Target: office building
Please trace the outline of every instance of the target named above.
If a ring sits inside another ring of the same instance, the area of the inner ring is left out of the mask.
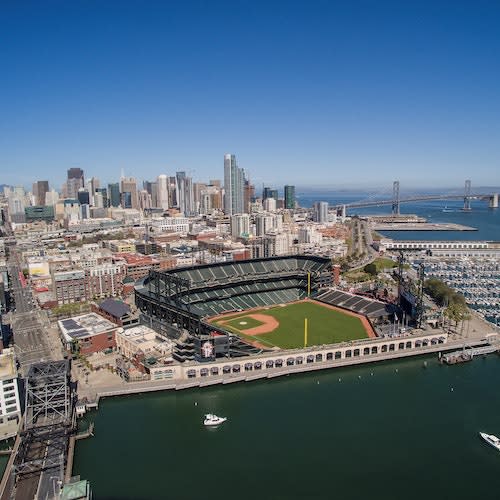
[[[114,207],[115,208],[120,206],[120,188],[118,183],[110,183],[112,184],[108,184],[108,196],[110,207]]]
[[[319,202],[315,202],[314,205],[314,221],[320,223],[327,223],[328,221],[328,202],[321,201]]]
[[[289,185],[285,185],[284,188],[284,208],[287,209],[294,209],[295,207],[295,186]]]
[[[66,198],[76,199],[79,189],[84,187],[84,173],[82,169],[78,168],[70,168],[67,172],[67,180],[65,185],[64,194]]]
[[[35,199],[35,205],[42,206],[46,204],[46,195],[49,191],[49,181],[38,181],[33,184],[33,195]]]
[[[138,199],[137,186],[136,179],[132,177],[122,177],[120,181],[120,192],[122,196],[122,208],[126,208],[139,209]]]

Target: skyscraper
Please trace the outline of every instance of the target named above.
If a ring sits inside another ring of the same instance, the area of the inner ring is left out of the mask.
[[[189,216],[194,215],[194,198],[192,178],[187,176],[186,176],[185,172],[176,172],[176,182],[177,202],[179,209],[185,216]]]
[[[79,168],[71,168],[67,170],[67,179],[65,187],[65,197],[72,199],[77,199],[77,194],[79,189],[84,187],[84,171]]]
[[[224,211],[226,215],[240,214],[244,212],[244,171],[237,166],[235,155],[229,154],[225,154],[224,159],[224,188],[225,192],[224,207]]]
[[[319,223],[324,223],[328,222],[328,202],[321,201],[319,202],[315,202],[314,205],[314,220]]]
[[[285,209],[294,209],[295,207],[295,186],[289,185],[285,185],[284,188]]]
[[[162,174],[157,177],[157,206],[166,211],[169,207],[169,198],[168,183],[168,179],[166,175]]]
[[[122,197],[122,203],[124,199],[126,207],[122,204],[123,208],[130,208],[137,209],[139,208],[138,199],[137,186],[136,179],[132,177],[122,177],[120,181],[120,190]],[[126,194],[129,193],[130,195]]]
[[[49,181],[38,181],[33,184],[33,194],[35,198],[35,205],[46,205],[46,195],[49,191]]]
[[[112,184],[108,184],[108,196],[109,202],[111,207],[119,207],[120,205],[120,190],[119,183],[110,183]]]

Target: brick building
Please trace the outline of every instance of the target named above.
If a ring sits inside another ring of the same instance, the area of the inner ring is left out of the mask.
[[[148,275],[149,271],[152,270],[159,269],[160,261],[152,257],[133,253],[121,253],[115,255],[115,262],[121,260],[125,262],[126,266],[126,275],[135,281]]]

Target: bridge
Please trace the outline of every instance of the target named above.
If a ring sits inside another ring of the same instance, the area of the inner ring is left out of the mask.
[[[400,207],[401,203],[406,203],[439,200],[450,200],[463,199],[463,211],[471,211],[471,200],[480,200],[487,201],[490,208],[498,208],[498,203],[499,193],[483,194],[473,193],[471,189],[471,180],[465,180],[465,188],[463,193],[422,195],[416,195],[405,197],[400,197],[400,185],[399,181],[393,181],[393,191],[391,199],[375,199],[362,201],[351,203],[335,205],[333,209],[345,216],[347,209],[358,208],[363,208],[377,206],[391,205],[392,209],[392,214],[396,215],[400,215]]]

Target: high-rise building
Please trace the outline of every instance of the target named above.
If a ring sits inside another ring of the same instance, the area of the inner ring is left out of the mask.
[[[186,176],[185,172],[176,172],[176,181],[177,203],[179,210],[186,216],[190,216],[195,214],[194,206],[194,198],[192,178],[187,176]]]
[[[241,237],[248,237],[250,230],[250,219],[248,214],[236,214],[231,216],[231,233],[232,237],[236,238]]]
[[[227,215],[240,214],[244,212],[244,171],[237,166],[235,155],[229,154],[224,154],[224,188],[225,192],[224,205],[224,211]]]
[[[244,182],[244,212],[246,213],[250,213],[250,208],[251,204],[255,199],[255,189],[254,185],[251,184],[249,180],[245,179]]]
[[[168,182],[168,178],[165,174],[160,174],[157,179],[157,203],[156,207],[166,210],[169,208],[169,197]]]
[[[82,169],[78,168],[70,168],[67,172],[67,180],[65,186],[64,194],[66,198],[73,199],[77,199],[77,194],[79,189],[84,187],[84,173]]]
[[[150,195],[151,201],[151,207],[157,208],[159,207],[158,198],[158,182],[143,181],[143,189]]]
[[[138,199],[137,188],[137,183],[135,178],[131,177],[122,177],[120,181],[120,192],[122,195],[122,208],[128,208],[139,209]],[[125,202],[126,206],[123,205],[123,199]],[[125,194],[129,192],[129,195]]]
[[[83,205],[90,205],[90,194],[86,189],[82,188],[80,188],[77,194],[77,198],[80,204]]]
[[[295,207],[295,186],[289,185],[285,185],[284,188],[284,197],[285,201],[284,206],[285,209],[294,209]]]
[[[94,196],[94,206],[101,208],[109,208],[109,202],[108,193],[106,188],[101,188],[97,187],[95,191]]]
[[[108,197],[110,205],[110,207],[114,207],[115,208],[120,206],[120,188],[119,183],[112,183],[108,184]]]
[[[33,194],[35,198],[35,204],[40,206],[46,204],[46,195],[49,191],[49,181],[38,181],[33,184]]]
[[[321,201],[319,202],[315,202],[314,205],[314,221],[320,223],[324,223],[328,222],[328,202]]]

